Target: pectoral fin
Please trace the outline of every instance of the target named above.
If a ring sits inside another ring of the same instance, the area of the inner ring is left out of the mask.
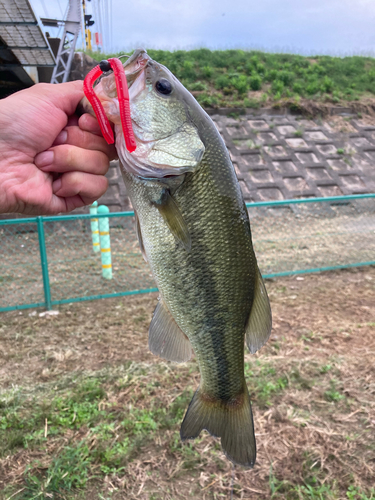
[[[139,219],[136,212],[134,210],[135,216],[135,225],[136,233],[138,241],[142,255],[146,263],[147,261],[148,263],[147,258],[145,251],[142,235],[140,226]]]
[[[188,361],[191,357],[192,351],[190,342],[188,338],[179,327],[170,313],[162,299],[161,299],[156,308],[153,315],[149,330],[149,348],[152,353],[171,361],[180,362]]]
[[[272,317],[270,304],[264,282],[258,267],[257,270],[255,280],[255,287],[253,303],[245,334],[246,343],[251,353],[253,354],[259,350],[267,341],[271,333],[272,325]]]
[[[181,243],[188,252],[191,250],[191,237],[185,221],[178,206],[170,193],[168,189],[164,189],[159,202],[154,202],[154,206],[158,209],[163,218],[177,241]]]

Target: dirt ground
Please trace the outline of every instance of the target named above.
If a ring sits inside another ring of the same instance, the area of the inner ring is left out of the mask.
[[[35,458],[35,453],[54,457],[60,452],[63,441],[52,440],[47,454],[45,447],[31,449],[22,446],[6,451],[0,459],[0,486],[5,498],[98,498],[128,499],[187,498],[300,498],[365,499],[374,498],[375,450],[375,266],[348,270],[266,280],[273,313],[273,332],[269,343],[255,356],[246,353],[247,379],[252,398],[258,450],[257,464],[253,470],[233,469],[221,452],[217,442],[206,434],[189,448],[195,453],[194,467],[186,468],[186,448],[171,448],[170,444],[179,428],[155,431],[129,459],[121,472],[103,474],[87,484],[80,494],[76,492],[64,496],[43,494],[25,497],[25,471]],[[123,404],[124,394],[116,390],[116,373],[125,366],[142,367],[148,377],[160,377],[160,384],[149,392],[150,398],[160,398],[167,408],[185,390],[194,391],[200,381],[196,363],[177,365],[163,362],[147,350],[147,331],[156,302],[156,293],[60,306],[58,315],[43,315],[41,310],[4,313],[0,314],[0,396],[20,387],[25,395],[35,393],[36,388],[56,386],[63,378],[112,371],[112,379],[103,383],[110,404]],[[134,406],[147,407],[136,386],[130,392]]]

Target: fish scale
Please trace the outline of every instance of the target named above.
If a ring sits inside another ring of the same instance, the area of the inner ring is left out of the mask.
[[[201,374],[201,382],[188,408],[181,426],[181,436],[183,440],[197,437],[203,429],[220,438],[224,454],[236,464],[252,467],[257,456],[250,400],[244,376],[244,339],[252,354],[261,348],[269,337],[272,325],[269,301],[253,250],[248,214],[228,151],[212,120],[168,69],[150,59],[144,50],[139,49],[123,64],[128,81],[133,131],[137,147],[134,152],[128,152],[119,120],[111,75],[104,77],[95,89],[99,98],[106,102],[106,109],[115,125],[116,147],[121,163],[124,180],[135,211],[137,234],[143,256],[148,261],[160,292],[160,299],[153,316],[149,331],[149,348],[155,354],[170,361],[183,362],[190,360],[193,348]]]
[[[244,215],[244,204],[232,164],[223,144],[212,122],[213,133],[205,135],[205,153],[198,172],[186,175],[186,180],[173,195],[191,234],[192,247],[189,253],[176,242],[158,211],[149,204],[149,189],[159,189],[129,174],[124,174],[126,184],[142,227],[142,235],[149,263],[162,297],[179,326],[189,338],[196,354],[202,375],[202,386],[210,396],[227,400],[243,391],[244,381],[243,363],[245,326],[251,311],[255,270],[256,265],[251,242],[249,222]],[[207,363],[205,359],[214,359],[215,363]]]

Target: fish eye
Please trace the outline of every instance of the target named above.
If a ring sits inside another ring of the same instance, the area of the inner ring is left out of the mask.
[[[164,78],[162,78],[156,82],[155,87],[158,92],[164,95],[168,95],[173,91],[171,83],[166,79]]]

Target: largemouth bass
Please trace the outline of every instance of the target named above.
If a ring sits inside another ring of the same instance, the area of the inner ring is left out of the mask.
[[[143,256],[150,266],[161,295],[149,328],[149,348],[154,354],[171,361],[183,362],[190,359],[193,348],[200,368],[201,382],[188,408],[181,427],[182,440],[196,438],[203,429],[220,438],[224,453],[234,463],[252,467],[257,456],[250,399],[244,376],[244,339],[253,354],[266,343],[271,331],[271,312],[266,290],[258,267],[252,244],[249,217],[227,149],[213,122],[191,95],[167,68],[152,60],[143,49],[139,49],[124,64],[129,90],[132,123],[137,146],[133,154],[127,151],[121,126],[114,78],[110,75],[104,77],[95,89],[110,120],[115,123],[116,146],[122,166],[123,177],[136,214],[137,233]]]

